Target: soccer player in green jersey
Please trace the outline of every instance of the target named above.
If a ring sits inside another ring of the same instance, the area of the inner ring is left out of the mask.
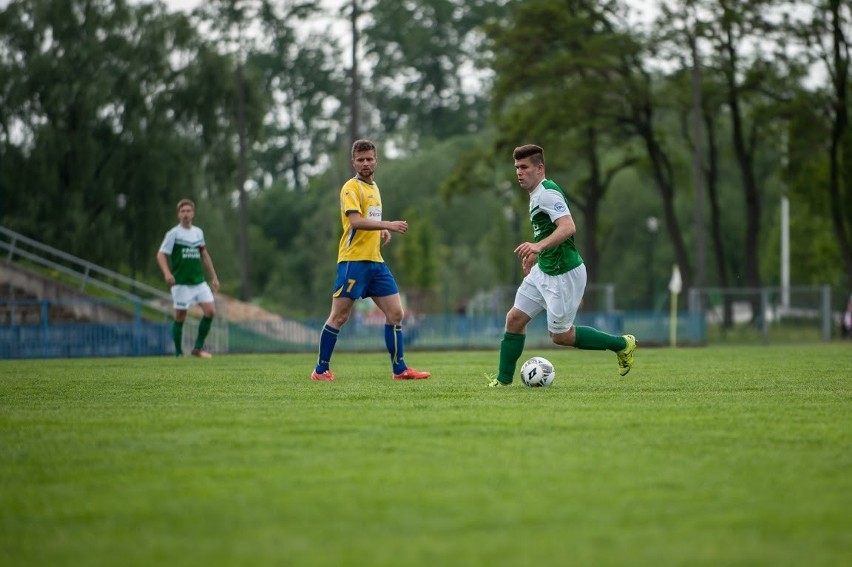
[[[330,362],[340,330],[350,317],[356,299],[370,297],[386,318],[384,337],[392,368],[392,380],[418,380],[430,378],[430,373],[409,368],[404,360],[402,322],[404,313],[397,284],[381,255],[380,248],[391,240],[391,232],[403,234],[409,229],[405,220],[382,221],[382,199],[373,175],[378,162],[376,145],[368,140],[357,140],[352,144],[351,161],[356,175],[345,183],[340,192],[340,213],[343,232],[339,245],[337,271],[333,292],[331,311],[320,335],[318,359],[310,378],[315,381],[332,381],[336,378],[330,368]]]
[[[182,356],[182,345],[183,327],[189,307],[199,303],[203,313],[194,347],[191,352],[194,357],[211,358],[211,354],[204,349],[204,342],[210,330],[215,313],[215,305],[213,293],[219,289],[219,281],[210,255],[207,249],[202,229],[192,224],[195,208],[194,203],[188,199],[181,199],[177,206],[179,224],[168,231],[157,254],[157,261],[166,282],[170,286],[175,312],[175,319],[172,330],[176,356]],[[210,286],[205,280],[205,269],[210,279]]]
[[[517,291],[514,304],[507,314],[504,334],[500,347],[498,373],[488,384],[493,387],[510,385],[513,380],[517,363],[523,351],[527,324],[542,311],[546,311],[548,330],[554,344],[586,350],[611,350],[617,354],[619,373],[624,377],[633,366],[636,340],[632,335],[615,336],[590,327],[576,327],[574,323],[587,281],[586,268],[574,242],[576,227],[564,193],[560,187],[545,176],[544,150],[537,145],[529,144],[515,148],[513,155],[518,182],[530,195],[529,212],[534,234],[534,242],[524,242],[513,251],[521,260],[525,277]]]

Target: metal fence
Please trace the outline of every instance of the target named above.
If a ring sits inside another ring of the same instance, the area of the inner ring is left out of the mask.
[[[0,312],[37,308],[38,318],[29,317],[26,322],[0,321],[0,359],[21,358],[54,358],[174,355],[170,320],[147,320],[141,316],[143,304],[134,308],[135,315],[128,320],[105,323],[82,323],[50,318],[58,306],[49,301],[35,302],[0,302]],[[676,346],[728,343],[745,344],[777,344],[787,342],[817,342],[831,339],[834,333],[823,325],[824,318],[810,313],[739,322],[725,331],[716,319],[716,308],[678,311],[675,323]],[[212,353],[261,353],[316,352],[323,319],[301,320],[282,318],[275,320],[230,322],[218,315],[205,345]],[[497,349],[503,334],[504,316],[428,315],[405,321],[403,328],[407,348],[417,350]],[[666,314],[655,312],[595,312],[579,314],[576,325],[588,325],[613,334],[632,333],[645,346],[669,346],[672,335],[672,319]],[[383,351],[384,347],[384,323],[353,318],[341,330],[336,348],[340,351]],[[546,329],[546,318],[537,316],[528,328],[526,346],[536,348],[553,348]],[[184,352],[189,352],[197,332],[198,319],[188,317],[184,330]]]
[[[140,302],[123,304],[128,317],[107,322],[91,323],[77,322],[67,316],[67,310],[83,308],[80,303],[103,304],[97,301],[83,302],[79,300],[7,301],[0,300],[0,358],[55,358],[127,356],[162,356],[174,354],[170,318],[162,317],[151,320],[143,317],[147,305]],[[228,321],[223,315],[216,318],[206,343],[208,350],[215,353],[238,353],[315,352],[324,320],[301,320],[285,318],[257,321]],[[412,318],[404,322],[404,336],[407,347],[424,350],[473,349],[496,348],[503,334],[504,316],[429,315]],[[353,317],[341,331],[337,349],[344,351],[384,350],[384,323],[374,318]],[[590,325],[620,335],[624,326],[624,315],[614,312],[580,314],[576,324]],[[551,342],[547,334],[545,317],[538,317],[529,325],[527,345],[538,347],[550,346]],[[188,318],[184,328],[184,352],[188,352],[197,332],[198,318]]]
[[[0,300],[0,358],[61,358],[127,356],[148,356],[174,354],[171,318],[154,310],[146,303],[141,302],[71,299],[51,300]],[[228,352],[228,325],[224,318],[216,318],[207,339],[207,345],[217,352]],[[188,352],[196,335],[200,318],[188,317],[184,325],[184,352]],[[84,321],[94,313],[98,314],[98,322]]]

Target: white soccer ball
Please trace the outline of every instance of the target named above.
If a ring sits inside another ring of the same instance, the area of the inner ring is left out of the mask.
[[[542,357],[532,357],[525,362],[521,367],[520,372],[521,379],[524,385],[528,387],[546,387],[551,385],[555,378],[555,370],[553,364],[548,360]]]

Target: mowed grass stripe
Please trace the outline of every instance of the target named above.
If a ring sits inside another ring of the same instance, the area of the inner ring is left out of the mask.
[[[635,369],[624,379],[618,376],[613,353],[548,350],[538,352],[554,362],[558,375],[552,388],[485,388],[484,371],[494,372],[496,352],[409,352],[409,364],[434,372],[430,381],[392,382],[386,353],[335,354],[336,383],[311,383],[312,355],[219,356],[209,361],[169,358],[0,361],[0,562],[4,565],[455,565],[852,565],[852,362],[848,344],[789,348],[641,349]]]

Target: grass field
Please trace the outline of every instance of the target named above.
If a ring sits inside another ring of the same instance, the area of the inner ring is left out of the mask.
[[[336,383],[314,383],[307,379],[314,359],[309,355],[220,356],[210,361],[166,358],[0,361],[0,563],[4,566],[493,566],[852,566],[852,344],[831,345],[775,348],[638,349],[637,365],[627,378],[619,378],[613,353],[549,350],[537,352],[554,361],[558,375],[551,389],[487,388],[483,373],[496,365],[496,352],[410,352],[409,364],[434,372],[429,381],[393,383],[386,355],[338,353],[334,360]]]

